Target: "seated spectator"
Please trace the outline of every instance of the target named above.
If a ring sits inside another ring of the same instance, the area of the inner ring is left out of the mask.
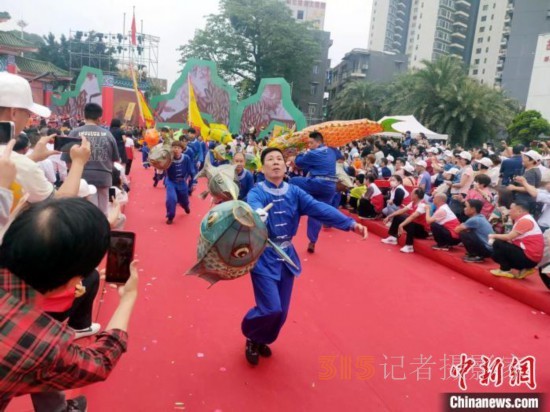
[[[394,212],[384,219],[384,224],[393,219],[388,233],[388,237],[381,240],[385,244],[397,245],[397,239],[403,232],[407,232],[405,246],[399,250],[404,253],[414,253],[414,248],[413,244],[415,238],[424,239],[428,237],[426,217],[426,210],[428,206],[424,201],[425,192],[420,188],[414,189],[411,196],[412,202],[403,208]]]
[[[541,177],[541,185],[545,185],[544,189],[538,189],[534,186],[528,183],[526,178],[523,176],[516,177],[515,182],[522,186],[530,196],[536,199],[536,201],[542,203],[542,212],[537,221],[542,231],[545,232],[550,226],[550,174],[546,173]]]
[[[368,187],[366,191],[363,195],[359,202],[358,210],[358,214],[360,218],[365,218],[369,219],[374,218],[381,214],[382,210],[384,206],[384,198],[382,193],[375,183],[376,178],[372,175],[367,175],[366,178]]]
[[[464,214],[469,218],[465,222],[455,228],[455,232],[459,234],[460,241],[462,242],[467,252],[463,260],[468,263],[476,263],[483,262],[485,258],[492,256],[492,248],[489,244],[489,240],[488,236],[494,232],[490,224],[483,214],[481,214],[483,204],[480,200],[474,199],[468,199],[465,203]]]
[[[474,178],[474,172],[471,163],[471,153],[462,150],[457,156],[460,170],[455,179],[451,185],[451,201],[448,203],[451,209],[457,216],[462,214],[462,203],[472,186]]]
[[[403,186],[403,179],[399,176],[395,175],[390,178],[389,181],[391,189],[390,192],[390,196],[388,200],[387,205],[382,212],[385,216],[387,216],[398,210],[410,202],[410,197],[409,193]]]
[[[392,173],[389,167],[388,168],[389,161],[386,159],[388,158],[384,158],[380,160],[381,170],[381,174],[382,178],[387,179],[388,179],[391,177]]]
[[[454,230],[460,223],[455,214],[451,210],[447,203],[447,196],[444,194],[436,194],[433,199],[436,209],[432,216],[431,208],[426,208],[426,222],[430,226],[436,245],[431,247],[435,250],[439,250],[448,251],[451,247],[456,245],[460,242],[458,234]]]
[[[490,189],[491,179],[488,175],[484,174],[478,174],[474,179],[473,187],[468,193],[465,200],[474,199],[481,201],[483,205],[481,213],[488,219],[492,213],[495,207],[494,204],[494,199],[492,191]]]
[[[491,273],[496,276],[509,278],[522,279],[534,273],[536,265],[542,260],[544,247],[544,242],[542,232],[534,218],[529,213],[530,204],[522,202],[515,202],[511,204],[510,212],[510,216],[514,222],[514,225],[509,233],[505,234],[490,234],[489,239],[494,239],[493,248],[493,260],[501,265],[499,269],[491,270]],[[519,270],[519,273],[512,273],[513,269]]]
[[[444,194],[449,195],[451,186],[456,176],[459,172],[459,168],[454,167],[447,170],[444,170],[442,174],[443,182],[435,189],[434,194]]]
[[[406,163],[404,159],[401,158],[397,158],[395,161],[395,170],[393,174],[399,175],[399,176],[403,177],[405,176],[404,171],[403,169]],[[414,169],[413,167],[413,171],[414,173]]]
[[[349,201],[352,214],[353,213],[357,213],[357,209],[359,204],[359,201],[367,191],[367,188],[364,182],[365,178],[365,175],[361,174],[357,176],[355,182],[355,186],[350,192],[350,199]]]
[[[491,185],[494,189],[495,188],[499,185],[500,181],[500,177],[501,171],[500,173],[501,165],[502,161],[499,155],[495,154],[491,154],[493,155],[490,155],[490,160],[492,161],[493,165],[494,166],[489,169],[488,174],[491,179]]]
[[[492,176],[490,174],[490,170],[492,169],[494,165],[492,160],[486,156],[475,161],[477,164],[477,174],[483,174],[488,175],[491,180]]]
[[[522,160],[524,168],[523,176],[528,184],[537,188],[540,186],[541,178],[541,172],[538,167],[538,163],[541,159],[540,154],[534,150],[530,150],[522,155]],[[533,213],[535,204],[535,198],[530,195],[524,187],[516,183],[515,177],[508,186],[507,189],[514,193],[514,201],[518,201],[530,204],[530,212]]]
[[[91,275],[106,253],[109,243],[110,229],[106,218],[96,206],[80,198],[48,199],[25,210],[15,219],[6,232],[0,250],[0,313],[5,314],[0,331],[0,363],[3,367],[3,374],[0,383],[0,410],[4,410],[11,398],[29,393],[77,388],[106,379],[126,349],[128,324],[137,295],[137,269],[134,262],[131,266],[131,277],[120,292],[120,302],[105,331],[97,335],[91,343],[78,345],[74,343],[75,333],[69,326],[61,323],[43,312],[40,302],[67,289],[75,289],[82,279]],[[67,402],[61,393],[56,404],[43,405],[43,410],[60,411],[71,410],[75,411],[86,410],[86,401],[83,396]]]
[[[424,193],[429,194],[431,193],[431,178],[430,174],[426,171],[427,163],[423,160],[417,160],[415,164],[418,175],[418,187],[423,189]]]
[[[417,186],[417,181],[414,176],[414,174],[415,168],[411,165],[407,163],[403,167],[403,185],[407,187],[413,187]]]
[[[374,175],[377,179],[379,178],[379,174],[378,169],[376,166],[376,158],[373,154],[369,154],[366,158],[365,160],[365,164],[364,171],[365,169],[365,174],[370,174]]]

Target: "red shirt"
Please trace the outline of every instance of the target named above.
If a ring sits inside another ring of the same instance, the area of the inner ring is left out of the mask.
[[[517,220],[511,230],[517,232],[521,235],[512,240],[513,244],[521,248],[524,252],[527,258],[534,262],[539,263],[542,259],[544,252],[544,238],[541,230],[537,223],[530,214],[526,214]]]
[[[127,333],[121,330],[111,330],[98,334],[95,338],[95,342],[84,348],[74,343],[74,331],[65,324],[60,323],[37,308],[36,301],[40,295],[28,285],[5,269],[0,269],[0,411],[4,411],[11,398],[33,392],[60,390],[76,388],[106,379],[126,349],[127,343]]]

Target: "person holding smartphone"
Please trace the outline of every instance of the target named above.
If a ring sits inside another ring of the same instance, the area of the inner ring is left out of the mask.
[[[0,410],[4,410],[13,397],[36,392],[48,393],[34,409],[44,411],[86,411],[86,400],[83,396],[67,401],[60,389],[73,389],[104,380],[108,377],[127,347],[129,321],[137,298],[138,282],[138,272],[135,261],[130,264],[128,281],[119,289],[119,304],[104,331],[95,335],[89,343],[74,344],[75,332],[68,326],[45,314],[40,305],[43,298],[57,294],[67,289],[74,290],[81,281],[92,274],[103,258],[110,244],[111,230],[105,216],[96,206],[81,198],[49,199],[33,205],[21,213],[12,223],[6,232],[0,250],[0,312],[4,316],[0,332],[0,363],[3,373],[0,383]]]

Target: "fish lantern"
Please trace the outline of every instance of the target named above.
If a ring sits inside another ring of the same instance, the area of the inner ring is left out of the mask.
[[[238,181],[236,177],[235,166],[229,164],[216,167],[211,164],[210,156],[206,156],[205,164],[202,170],[197,174],[197,178],[206,177],[208,181],[208,190],[200,194],[200,196],[204,200],[209,193],[213,197],[214,203],[218,203],[230,200],[238,200],[239,188]]]
[[[144,134],[144,139],[147,144],[149,148],[151,148],[155,146],[159,143],[160,137],[158,130],[154,129],[147,129]]]
[[[198,262],[185,274],[197,276],[213,284],[221,280],[231,280],[241,277],[251,270],[264,250],[268,242],[268,231],[258,214],[254,212],[247,203],[236,200],[221,203],[212,208],[202,220],[200,230],[200,237],[197,252]]]
[[[164,145],[155,145],[151,150],[149,154],[149,163],[155,168],[159,170],[165,170],[169,168],[171,164],[172,160],[172,155],[171,151],[170,146]]]

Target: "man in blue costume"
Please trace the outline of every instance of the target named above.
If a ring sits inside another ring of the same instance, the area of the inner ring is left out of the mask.
[[[285,251],[294,263],[295,267],[284,261],[272,247],[267,247],[257,262],[251,273],[256,305],[247,313],[242,322],[242,331],[247,339],[245,353],[247,361],[253,365],[258,365],[260,355],[266,357],[271,356],[271,350],[268,345],[275,341],[287,317],[294,279],[301,271],[300,261],[291,242],[297,231],[301,215],[307,215],[315,218],[323,223],[345,231],[352,230],[365,238],[367,234],[366,228],[347,217],[331,206],[318,201],[297,186],[284,182],[286,167],[282,152],[276,148],[267,148],[262,153],[261,158],[266,181],[257,184],[248,194],[247,201],[266,223],[270,239]],[[268,204],[274,204],[269,213],[263,210]]]
[[[304,154],[299,154],[294,161],[295,165],[306,173],[307,177],[293,177],[289,182],[298,186],[315,198],[315,199],[328,205],[332,204],[336,191],[336,184],[338,180],[336,176],[336,161],[343,157],[337,149],[325,146],[323,137],[321,133],[315,131],[310,133],[308,145],[310,150]],[[309,240],[308,253],[314,253],[316,245],[322,225],[320,221],[314,218],[309,217],[307,227],[307,235]]]
[[[235,170],[237,178],[238,178],[240,187],[238,200],[246,200],[247,195],[254,185],[254,179],[252,173],[245,168],[245,158],[243,152],[237,152],[233,158],[233,162],[235,166]]]
[[[192,161],[187,155],[183,154],[184,148],[184,144],[179,141],[175,141],[171,144],[173,159],[171,164],[167,171],[167,175],[165,180],[166,190],[166,210],[167,224],[172,224],[176,213],[176,207],[178,203],[185,211],[188,215],[190,212],[188,187],[187,182],[190,176],[193,176],[193,169]]]

